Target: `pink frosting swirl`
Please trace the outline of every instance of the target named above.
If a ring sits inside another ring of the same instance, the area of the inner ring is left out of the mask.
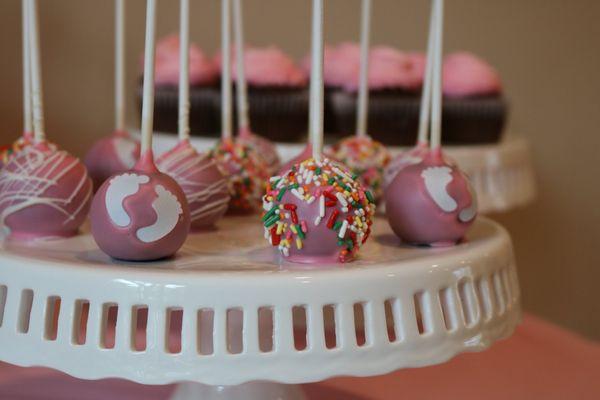
[[[288,56],[281,50],[273,46],[263,48],[247,47],[244,53],[244,65],[247,83],[251,86],[263,87],[267,86],[284,87],[304,87],[308,82],[308,75]],[[231,60],[232,62],[232,79],[237,79],[235,52],[232,52]],[[214,61],[218,69],[221,70],[221,51],[214,56]]]
[[[501,93],[502,89],[501,81],[499,75],[495,69],[485,61],[471,53],[467,52],[459,52],[448,55],[445,59],[443,66],[443,92],[445,96],[452,97],[462,97],[497,94]]]
[[[178,34],[171,34],[162,39],[157,43],[155,57],[155,85],[179,85],[179,60],[180,42]],[[203,85],[215,83],[218,79],[218,71],[214,63],[199,47],[194,44],[190,44],[189,63],[189,77],[191,85]]]
[[[421,57],[416,53],[404,53],[388,46],[375,46],[370,50],[369,59],[369,66],[368,87],[373,90],[394,89],[401,89],[413,91],[417,90],[421,87],[423,79],[423,70]],[[360,70],[360,48],[358,44],[347,42],[334,47],[326,46],[324,54],[324,81],[327,86],[341,87],[348,91],[353,92],[358,90]],[[310,72],[310,56],[306,56],[302,64],[304,69]]]

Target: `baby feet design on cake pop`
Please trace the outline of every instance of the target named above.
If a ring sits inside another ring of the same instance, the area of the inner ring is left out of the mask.
[[[160,240],[171,232],[176,227],[180,215],[183,214],[183,208],[176,196],[161,185],[155,185],[155,190],[157,197],[152,203],[152,207],[157,214],[157,218],[154,224],[138,229],[136,233],[137,238],[143,242],[150,243]]]
[[[116,176],[110,180],[106,193],[105,201],[108,214],[113,223],[120,227],[127,227],[131,222],[131,218],[123,206],[123,203],[126,198],[137,193],[138,193],[141,184],[149,183],[149,177],[145,175],[140,175],[133,173],[126,173],[121,175]]]

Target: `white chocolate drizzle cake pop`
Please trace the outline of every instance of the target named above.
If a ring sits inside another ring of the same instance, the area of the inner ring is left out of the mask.
[[[70,236],[75,235],[87,216],[90,205],[92,190],[92,183],[83,164],[76,158],[46,140],[44,128],[43,101],[37,15],[37,4],[35,0],[25,0],[25,9],[27,24],[28,49],[31,61],[30,66],[33,108],[34,137],[32,143],[16,154],[4,167],[0,173],[0,224],[11,239],[28,240]]]
[[[154,101],[154,62],[156,11],[156,0],[147,0],[144,76],[144,91],[143,96],[141,157],[132,170],[114,175],[104,182],[94,197],[90,217],[92,234],[100,249],[113,258],[131,261],[148,261],[173,256],[184,243],[190,229],[190,216],[188,204],[184,192],[174,179],[158,170],[153,161],[152,144],[152,129]]]
[[[390,154],[383,144],[371,138],[367,133],[368,105],[368,86],[369,46],[371,7],[371,0],[362,0],[360,43],[361,41],[359,84],[356,131],[354,136],[346,138],[335,144],[327,151],[327,155],[339,161],[348,167],[358,178],[362,184],[372,192],[375,200],[379,201],[383,194],[383,176],[384,170],[391,158]]]
[[[253,133],[250,128],[251,126],[249,118],[247,94],[247,88],[244,63],[245,59],[244,51],[243,10],[241,0],[234,0],[233,5],[235,44],[235,60],[237,76],[236,83],[237,116],[238,126],[238,135],[237,140],[255,151],[265,162],[270,174],[276,173],[280,167],[280,160],[275,146],[271,141],[264,137]]]
[[[231,190],[231,198],[229,210],[235,213],[245,213],[252,212],[259,208],[261,198],[264,193],[265,182],[269,175],[267,165],[255,149],[242,141],[236,140],[232,137],[231,65],[230,56],[230,27],[231,23],[230,6],[231,0],[222,0],[222,64],[221,96],[222,124],[222,137],[210,154],[223,166],[229,177]]]
[[[230,199],[230,191],[226,174],[210,154],[199,154],[189,141],[189,72],[189,0],[180,0],[180,28],[179,97],[179,111],[178,126],[179,142],[175,147],[158,157],[156,161],[158,168],[163,172],[171,176],[182,188],[189,204],[192,229],[197,230],[212,228],[215,224],[226,212]]]
[[[432,66],[426,78],[432,80],[431,88],[432,92],[431,139],[430,148],[419,163],[407,166],[399,171],[385,192],[386,212],[390,226],[396,235],[408,244],[439,246],[449,246],[461,241],[477,215],[477,203],[475,194],[466,175],[455,165],[446,162],[441,149],[441,70],[443,17],[443,0],[433,0],[431,23],[435,27],[429,32],[433,37],[432,47],[434,51],[429,51]]]
[[[132,168],[140,156],[140,146],[139,141],[133,138],[127,131],[125,127],[125,117],[126,113],[125,106],[125,0],[115,0],[115,120],[115,130],[112,134],[97,141],[88,152],[83,160],[93,181],[95,190],[109,177],[117,173],[126,171]]]
[[[310,134],[313,152],[312,157],[293,166],[283,175],[270,178],[266,194],[263,198],[263,207],[265,211],[262,218],[266,239],[289,261],[302,263],[319,264],[352,261],[370,235],[375,207],[373,196],[341,165],[322,156],[323,127],[323,82],[322,78],[323,58],[323,0],[313,0],[312,43],[312,60],[310,98]]]

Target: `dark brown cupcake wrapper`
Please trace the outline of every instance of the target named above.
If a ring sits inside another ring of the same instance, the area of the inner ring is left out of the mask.
[[[478,98],[454,99],[444,99],[442,115],[443,132],[442,143],[451,144],[468,144],[493,143],[499,140],[504,127],[508,108],[505,100],[501,97],[482,97]],[[420,106],[420,98],[416,96],[395,96],[389,93],[374,92],[369,95],[369,108],[368,131],[371,136],[387,145],[409,146],[415,144],[417,136]],[[331,94],[332,113],[334,117],[334,132],[347,135],[354,133],[356,124],[356,94],[339,91]]]

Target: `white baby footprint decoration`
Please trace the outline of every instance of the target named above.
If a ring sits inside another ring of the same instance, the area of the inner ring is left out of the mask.
[[[458,206],[456,201],[449,195],[446,189],[447,185],[452,181],[451,168],[446,166],[439,167],[429,167],[422,171],[421,176],[424,180],[427,191],[437,205],[445,212],[452,212],[456,210]]]
[[[134,141],[126,138],[118,138],[113,141],[115,151],[117,156],[121,161],[126,168],[132,168],[136,162],[135,152],[136,144]]]
[[[126,227],[131,223],[131,219],[124,208],[123,203],[126,197],[130,196],[137,193],[141,184],[149,183],[149,177],[145,175],[140,175],[133,173],[125,173],[114,177],[110,181],[106,192],[105,203],[108,214],[113,223],[120,227]]]
[[[177,224],[179,217],[183,212],[182,207],[176,196],[166,189],[161,185],[157,185],[154,190],[158,196],[151,205],[157,214],[157,219],[154,224],[139,229],[136,233],[137,238],[142,242],[149,243],[156,241],[166,236],[174,229]]]
[[[478,203],[476,194],[469,185],[469,192],[471,196],[471,205],[467,208],[461,210],[458,217],[461,222],[468,222],[472,220],[476,215],[478,211]]]

